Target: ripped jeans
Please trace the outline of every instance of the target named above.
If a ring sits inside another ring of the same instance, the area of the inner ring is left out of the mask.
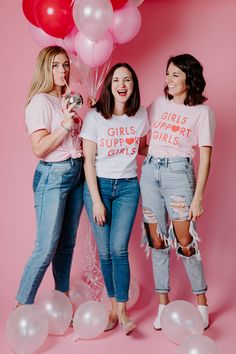
[[[149,155],[143,162],[140,184],[142,200],[144,224],[143,235],[143,242],[148,244],[152,251],[152,263],[155,286],[155,290],[160,293],[168,293],[170,289],[169,282],[170,260],[170,251],[171,247],[175,248],[177,255],[182,259],[194,294],[203,294],[207,289],[199,250],[197,242],[199,238],[196,231],[194,222],[190,221],[190,225],[189,232],[192,238],[191,243],[186,247],[194,250],[194,254],[189,257],[185,256],[182,252],[182,247],[178,242],[175,233],[172,221],[184,221],[188,219],[189,207],[192,201],[196,185],[193,166],[191,159],[186,157],[157,158]],[[154,248],[153,242],[150,235],[148,224],[157,224],[157,233],[165,243],[166,248]],[[169,226],[168,218],[171,221]]]

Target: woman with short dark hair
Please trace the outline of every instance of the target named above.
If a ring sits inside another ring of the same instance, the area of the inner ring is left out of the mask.
[[[209,325],[207,301],[205,294],[207,289],[198,244],[199,238],[194,224],[204,211],[202,205],[204,191],[210,169],[210,165],[215,125],[214,116],[209,107],[203,104],[206,99],[203,95],[205,84],[202,65],[190,53],[171,57],[167,63],[166,72],[165,95],[156,99],[148,109],[151,128],[151,138],[147,156],[143,164],[140,183],[143,208],[144,232],[144,239],[152,251],[152,259],[155,289],[159,296],[159,306],[157,316],[154,322],[154,329],[161,329],[161,313],[169,301],[168,294],[170,289],[169,282],[169,272],[170,246],[174,247],[178,256],[182,258],[192,289],[193,293],[197,295],[198,308],[203,318],[205,329]],[[193,168],[194,149],[198,145],[200,152],[200,159],[196,183]]]

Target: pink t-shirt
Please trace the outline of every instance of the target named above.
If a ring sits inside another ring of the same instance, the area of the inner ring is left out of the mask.
[[[187,106],[183,104],[178,104],[169,100],[163,96],[161,96],[154,101],[148,108],[148,111],[151,128],[151,138],[149,148],[149,154],[158,157],[173,157],[177,156],[193,158],[195,155],[194,146],[213,146],[213,139],[215,128],[215,122],[213,113],[207,105],[202,104],[194,106]]]
[[[40,93],[35,95],[27,106],[25,112],[25,121],[27,130],[29,135],[37,131],[42,129],[46,129],[50,134],[56,130],[61,126],[61,122],[64,118],[61,108],[61,99],[52,95],[44,93]],[[70,132],[66,136],[65,138],[57,148],[46,156],[43,160],[48,162],[63,161],[71,157],[73,158],[77,158],[81,157],[82,153],[81,142],[79,135],[81,128],[81,119],[75,117],[74,122],[75,122]]]
[[[147,112],[144,108],[140,107],[136,114],[130,117],[125,114],[121,116],[113,115],[110,119],[106,119],[93,108],[86,116],[80,136],[85,139],[93,141],[97,144],[97,152],[95,164],[97,176],[100,177],[115,179],[124,178],[129,178],[137,176],[137,168],[136,159],[138,152],[139,142],[140,138],[147,134],[149,127]]]

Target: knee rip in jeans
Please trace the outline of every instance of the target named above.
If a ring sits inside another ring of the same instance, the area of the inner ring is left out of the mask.
[[[194,222],[190,221],[189,232],[192,238],[192,241],[187,245],[183,245],[179,243],[176,237],[174,229],[173,222],[172,221],[169,230],[169,236],[173,241],[173,247],[175,248],[177,256],[180,256],[189,258],[193,256],[194,256],[199,260],[201,260],[200,249],[199,251],[198,242],[200,239],[195,229],[194,228],[193,223]]]
[[[168,238],[161,230],[158,222],[154,213],[150,210],[146,208],[143,208],[144,224],[144,232],[148,240],[149,246],[152,248],[159,249],[163,249],[169,246]],[[149,224],[155,224],[156,226],[156,230],[155,235],[152,235],[149,228]]]
[[[186,203],[185,196],[180,195],[178,196],[171,196],[171,199],[170,206],[173,212],[178,215],[179,219],[179,220],[183,220],[187,217],[185,216],[188,215],[189,209],[188,205]]]

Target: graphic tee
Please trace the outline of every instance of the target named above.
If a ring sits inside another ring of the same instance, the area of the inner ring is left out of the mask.
[[[49,94],[43,93],[35,94],[27,106],[25,112],[25,121],[27,130],[29,135],[39,130],[44,129],[51,133],[61,127],[61,122],[64,118],[62,111],[61,98],[53,96]],[[66,136],[65,138],[57,148],[41,160],[43,160],[48,162],[63,161],[71,157],[73,158],[77,158],[81,157],[82,153],[82,147],[81,140],[79,136],[80,131],[82,123],[80,118],[74,118],[74,124],[70,132]]]
[[[125,114],[121,116],[114,115],[109,119],[105,119],[100,113],[93,109],[87,114],[84,122],[80,136],[85,139],[95,142],[97,145],[97,151],[95,163],[96,171],[98,177],[110,178],[115,179],[136,177],[137,173],[136,155],[137,157],[140,138],[146,135],[149,129],[148,117],[145,108],[140,107],[136,114],[130,117]]]
[[[169,100],[165,97],[161,96],[154,101],[148,108],[148,111],[151,128],[151,138],[149,148],[149,154],[158,157],[171,157],[180,156],[193,158],[195,155],[194,146],[213,146],[213,139],[215,128],[215,122],[213,113],[207,105],[202,104],[194,106],[187,106],[183,104],[178,104]]]

